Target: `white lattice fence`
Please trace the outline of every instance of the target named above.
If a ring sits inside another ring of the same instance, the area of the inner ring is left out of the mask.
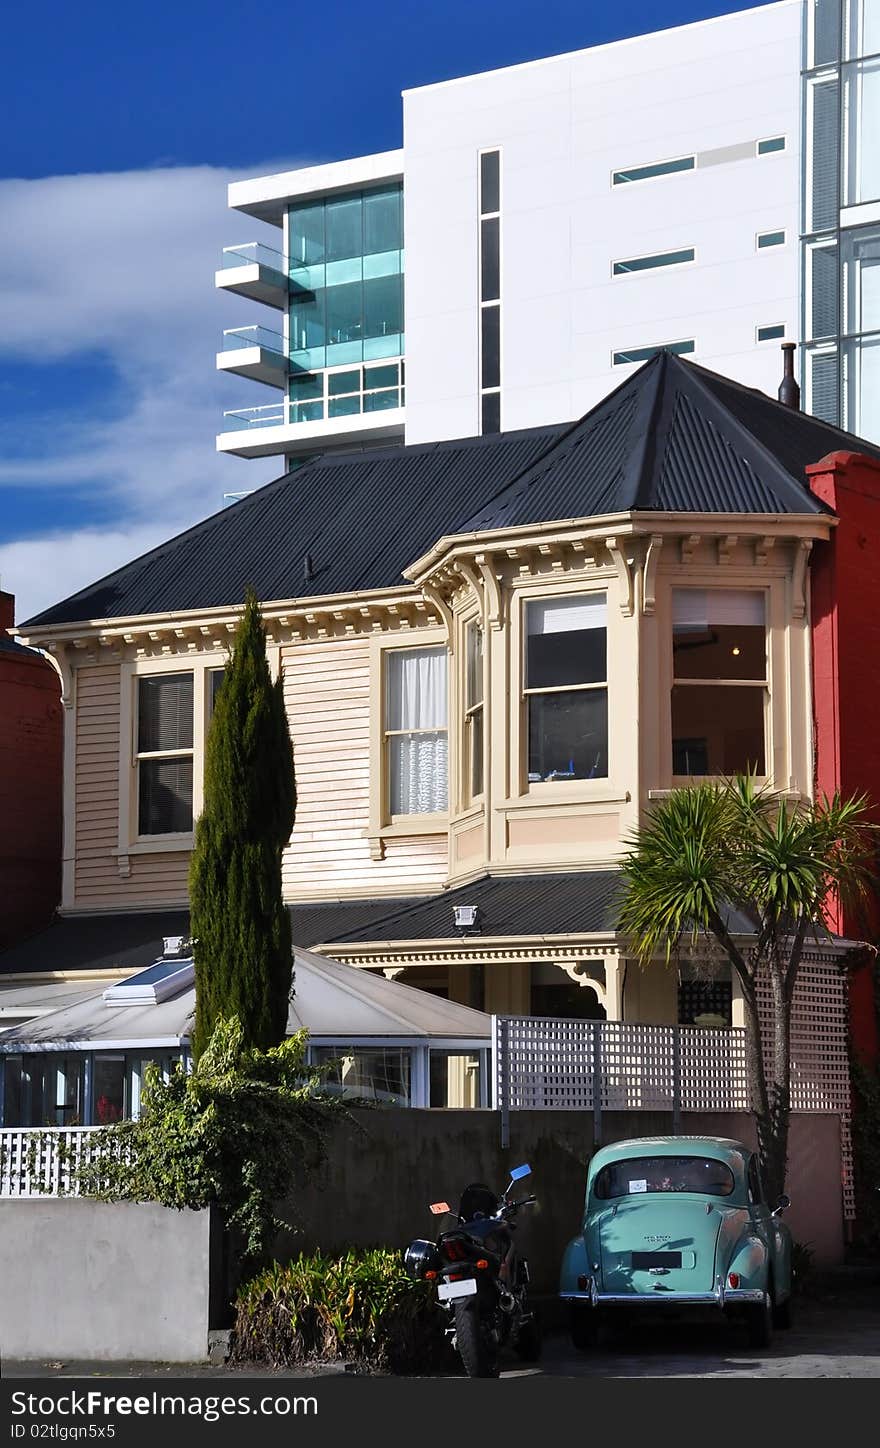
[[[615,1022],[596,1022],[537,1017],[496,1018],[494,1043],[495,1103],[503,1111],[553,1108],[578,1111],[645,1110],[680,1112],[740,1111],[749,1109],[744,1031]],[[854,1216],[846,980],[832,957],[811,959],[802,965],[792,1008],[792,1109],[834,1113],[840,1117],[844,1213],[849,1220]],[[769,1047],[769,991],[765,983],[758,994],[765,1032],[765,1047]]]
[[[119,1149],[118,1144],[106,1135],[103,1127],[68,1128],[0,1129],[0,1198],[27,1198],[47,1196],[78,1195],[76,1172],[81,1165],[107,1159],[109,1153],[116,1155]]]
[[[852,1220],[855,1215],[851,1129],[851,1092],[848,1051],[848,1002],[847,979],[834,957],[807,959],[800,968],[792,1005],[791,1049],[792,1069],[792,1109],[800,1111],[829,1112],[840,1116],[842,1184],[845,1217]],[[766,1059],[771,1045],[769,1027],[771,1008],[769,985],[763,980],[759,986],[759,1008],[761,1012]]]

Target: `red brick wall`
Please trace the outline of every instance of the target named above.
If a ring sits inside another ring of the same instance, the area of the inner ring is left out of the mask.
[[[815,543],[811,572],[814,706],[816,748],[815,773],[817,789],[829,795],[839,789],[843,795],[867,793],[875,820],[880,821],[880,558],[876,555],[880,536],[880,461],[852,452],[835,452],[806,470],[812,492],[835,509],[839,520],[829,543]],[[854,973],[851,984],[851,1009],[854,1044],[862,1056],[875,1060],[878,1047],[869,968]],[[865,938],[865,920],[838,918],[835,928],[855,938]],[[873,920],[872,939],[880,938],[877,919]]]
[[[59,679],[52,665],[33,651],[0,649],[0,945],[7,945],[37,929],[49,919],[60,897],[62,830],[62,714]],[[0,630],[4,634],[13,621],[13,598],[0,592]]]

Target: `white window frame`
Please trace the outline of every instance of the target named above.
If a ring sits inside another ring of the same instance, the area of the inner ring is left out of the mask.
[[[756,158],[762,159],[766,156],[779,155],[784,154],[787,150],[787,136],[778,134],[759,138],[755,144],[755,152]],[[761,151],[760,147],[772,141],[781,141],[782,145],[768,151]]]
[[[640,277],[657,272],[664,273],[668,271],[696,265],[698,258],[696,246],[682,245],[668,248],[662,251],[626,257],[612,258],[610,265],[610,275],[616,281],[625,278]],[[644,259],[649,260],[673,255],[683,251],[691,251],[694,255],[684,260],[639,268],[633,271],[616,272],[614,268],[625,263]]]
[[[702,582],[697,579],[684,578],[670,584],[668,596],[668,681],[667,699],[668,735],[665,773],[674,789],[692,784],[694,780],[717,781],[725,776],[709,774],[697,776],[673,774],[672,692],[676,685],[691,687],[750,687],[763,689],[764,773],[755,776],[760,784],[769,784],[774,775],[773,680],[773,647],[772,624],[773,593],[770,586],[751,587],[732,581],[722,588],[716,579],[713,583]],[[674,631],[674,593],[678,591],[693,591],[711,594],[719,591],[758,594],[763,598],[765,639],[765,680],[676,680],[673,645]]]
[[[641,162],[631,168],[615,167],[610,173],[610,184],[613,189],[619,186],[633,184],[637,185],[657,181],[665,181],[672,177],[692,174],[697,168],[697,153],[686,153],[672,157],[668,157],[655,161]],[[651,168],[656,166],[676,166],[676,169],[663,172],[650,176],[624,177],[627,169],[635,171]],[[692,165],[688,167],[677,167],[677,162],[691,161]],[[619,181],[614,180],[617,175],[625,178]]]
[[[485,800],[486,782],[486,630],[481,618],[469,618],[464,624],[464,661],[461,698],[462,702],[463,734],[461,784],[461,798],[465,809],[477,806]],[[478,630],[481,637],[480,668],[481,691],[479,700],[472,704],[469,700],[469,653],[471,630]],[[482,788],[478,791],[473,790],[473,778],[475,717],[478,713],[481,717],[482,730],[481,775]]]
[[[516,613],[518,633],[517,650],[519,669],[517,684],[519,704],[517,710],[519,741],[515,756],[519,796],[527,798],[550,800],[560,799],[574,802],[579,799],[610,796],[612,792],[613,769],[612,748],[611,623],[612,618],[611,591],[607,583],[597,587],[582,581],[563,591],[547,591],[546,586],[534,591],[523,590]],[[590,779],[530,781],[528,777],[529,727],[529,697],[564,692],[593,692],[605,690],[608,712],[608,751],[607,774]],[[606,610],[606,675],[605,682],[529,689],[527,682],[528,651],[527,606],[532,603],[569,601],[589,597],[604,598]]]
[[[193,757],[193,823],[198,818],[204,804],[204,746],[209,719],[210,683],[209,676],[213,671],[227,667],[229,658],[223,651],[196,655],[183,655],[123,661],[121,679],[118,857],[192,849],[194,830],[157,835],[140,835],[138,831],[139,817],[138,691],[140,679],[170,674],[193,673],[193,750],[175,751],[167,756]],[[163,752],[144,757],[166,757]]]
[[[782,227],[776,227],[768,230],[759,232],[755,234],[755,251],[767,251],[779,249],[788,245],[788,233],[786,228]],[[775,236],[781,236],[782,240],[767,243],[762,247],[761,242],[762,238]]]
[[[375,858],[381,858],[381,842],[385,837],[442,834],[448,833],[449,806],[453,773],[452,746],[454,736],[450,724],[451,694],[449,673],[447,677],[447,721],[446,728],[448,747],[447,811],[422,814],[392,815],[390,811],[390,776],[388,768],[385,722],[386,656],[392,650],[411,650],[435,647],[446,649],[449,672],[449,647],[445,631],[434,629],[412,629],[399,634],[371,638],[370,679],[370,806],[367,835]]]
[[[787,331],[787,325],[783,322],[771,323],[756,324],[755,331],[755,337],[756,345],[766,346],[772,343],[778,343],[786,337]],[[781,335],[770,337],[761,337],[759,333],[767,328],[782,328]]]

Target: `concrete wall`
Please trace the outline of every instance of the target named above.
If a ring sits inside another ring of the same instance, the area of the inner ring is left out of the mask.
[[[506,1184],[511,1166],[528,1161],[533,1173],[527,1185],[538,1197],[538,1205],[523,1212],[519,1236],[537,1294],[556,1293],[563,1247],[578,1230],[582,1214],[587,1162],[592,1152],[592,1118],[578,1113],[548,1112],[511,1113],[510,1150],[501,1150],[499,1116],[489,1111],[390,1111],[356,1112],[357,1127],[340,1128],[332,1143],[330,1160],[318,1178],[280,1215],[297,1218],[301,1231],[283,1237],[275,1250],[279,1258],[317,1247],[331,1252],[353,1244],[403,1247],[415,1236],[435,1237],[438,1223],[427,1208],[442,1199],[455,1206],[465,1184],[479,1179],[499,1189]],[[793,1205],[785,1217],[796,1241],[811,1244],[818,1264],[834,1264],[842,1259],[843,1241],[838,1118],[830,1115],[800,1114],[793,1116],[788,1189]],[[666,1113],[609,1113],[603,1120],[603,1142],[669,1132],[670,1126]],[[744,1114],[686,1115],[684,1131],[726,1136],[755,1144],[751,1118]]]
[[[210,1212],[175,1211],[153,1204],[109,1204],[73,1199],[0,1200],[0,1358],[17,1359],[146,1360],[180,1362],[205,1360],[207,1353],[211,1249]]]
[[[694,338],[696,361],[774,395],[781,375],[778,343],[756,345],[756,326],[784,322],[788,338],[798,335],[798,259],[800,3],[779,4],[404,92],[404,168],[406,245],[407,443],[428,441],[478,432],[478,170],[480,149],[501,150],[501,387],[504,431],[581,416],[634,369],[610,364],[613,351]],[[612,261],[689,247],[696,250],[695,264],[612,277]],[[690,171],[613,187],[612,172],[697,154],[697,165]],[[786,245],[757,251],[756,233],[785,229]],[[757,140],[785,135],[786,150],[757,157]]]

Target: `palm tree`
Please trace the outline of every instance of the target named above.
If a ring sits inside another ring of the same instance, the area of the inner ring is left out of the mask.
[[[805,944],[826,934],[835,904],[849,911],[866,897],[874,855],[874,826],[867,821],[865,797],[823,799],[813,803],[787,801],[757,788],[751,776],[739,776],[723,784],[707,783],[675,790],[659,803],[633,838],[623,865],[624,893],[617,923],[642,967],[660,955],[668,965],[674,952],[700,954],[720,948],[740,982],[745,1011],[748,1084],[767,1189],[773,1201],[783,1192],[786,1172],[790,1105],[790,1043],[792,999]],[[771,999],[770,1040],[764,1040],[758,1008],[758,978],[768,981]],[[751,944],[730,928],[731,910],[745,915],[754,925]]]

